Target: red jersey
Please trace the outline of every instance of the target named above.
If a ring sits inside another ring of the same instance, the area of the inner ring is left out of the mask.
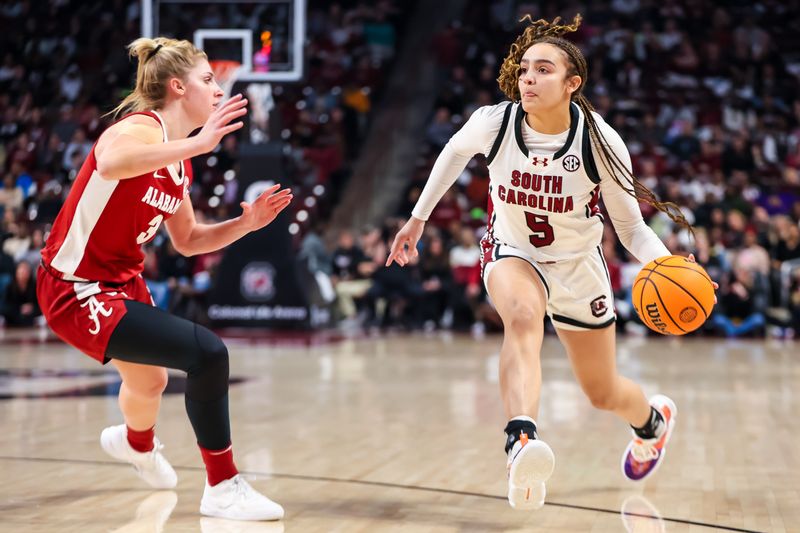
[[[95,154],[95,144],[80,170],[64,205],[58,215],[42,253],[43,262],[69,281],[101,281],[109,283],[124,283],[142,272],[144,256],[141,245],[151,240],[163,221],[170,218],[177,210],[188,193],[192,178],[190,160],[182,161],[178,166],[172,165],[133,178],[107,181],[98,174]],[[155,118],[162,127],[164,143],[168,141],[164,121],[156,111],[137,113]]]

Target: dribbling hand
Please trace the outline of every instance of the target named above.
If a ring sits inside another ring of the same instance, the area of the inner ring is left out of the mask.
[[[689,253],[688,260],[691,262],[696,263],[696,260],[693,254]],[[712,281],[712,285],[713,285],[715,291],[719,289],[719,286],[716,282]],[[717,298],[715,293],[714,300],[715,305],[717,302]]]
[[[393,261],[402,267],[418,256],[418,252],[416,246],[422,235],[425,222],[421,220],[411,217],[395,237],[389,255],[385,264],[386,267],[390,266]]]
[[[213,111],[197,136],[197,142],[199,142],[204,153],[213,150],[220,142],[225,135],[243,127],[244,123],[240,121],[231,123],[231,121],[240,117],[244,116],[247,112],[246,106],[248,102],[241,94],[237,94],[221,104]]]
[[[260,229],[269,224],[276,218],[278,214],[288,206],[293,198],[291,189],[286,189],[278,190],[281,184],[276,184],[264,191],[253,203],[241,202],[240,205],[243,211],[239,218],[239,220],[243,227],[249,231],[254,231]]]

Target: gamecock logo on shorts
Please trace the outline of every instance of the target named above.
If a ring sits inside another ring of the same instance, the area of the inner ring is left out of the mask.
[[[608,306],[606,302],[606,296],[604,295],[596,298],[590,302],[591,311],[594,317],[600,317],[604,315],[608,310]]]
[[[276,273],[274,268],[270,263],[264,262],[254,262],[249,264],[242,270],[240,287],[242,295],[248,300],[260,302],[269,300],[275,295],[275,277]]]

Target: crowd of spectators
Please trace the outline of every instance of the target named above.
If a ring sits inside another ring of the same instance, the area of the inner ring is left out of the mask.
[[[341,232],[335,249],[324,250],[314,229],[326,219],[346,182],[407,21],[411,7],[391,0],[374,3],[342,1],[333,4],[310,0],[307,19],[306,76],[301,84],[275,84],[274,132],[285,144],[286,162],[297,200],[291,228],[300,246],[316,250],[313,268],[331,274],[337,292],[337,317],[355,324],[484,330],[499,327],[479,277],[479,239],[485,224],[489,174],[482,156],[475,157],[434,212],[422,241],[420,261],[409,268],[383,268],[387,247],[416,200],[439,151],[476,108],[504,101],[495,81],[500,63],[523,26],[516,22],[525,14],[549,19],[583,13],[581,30],[570,36],[587,55],[590,75],[585,92],[600,114],[621,134],[629,149],[636,175],[662,199],[679,204],[695,227],[695,238],[643,203],[644,218],[674,253],[694,254],[720,284],[719,301],[705,331],[730,336],[772,334],[791,337],[800,326],[800,154],[800,101],[797,97],[800,72],[799,2],[745,1],[624,0],[548,3],[469,1],[462,17],[436,36],[430,47],[438,68],[437,97],[405,198],[383,226]],[[37,314],[29,265],[35,268],[42,243],[80,165],[110,118],[103,116],[130,88],[133,70],[123,48],[139,33],[139,3],[120,0],[91,4],[62,0],[13,0],[0,6],[2,57],[0,61],[0,221],[0,304],[7,324],[30,323]],[[203,319],[205,292],[212,282],[219,253],[188,259],[179,257],[161,234],[148,249],[146,271],[158,304],[195,319]],[[214,153],[196,159],[192,198],[201,220],[223,219],[236,213],[239,137],[230,135]],[[641,333],[629,302],[630,286],[639,266],[607,226],[604,249],[617,299],[618,328]]]
[[[558,15],[569,22],[578,11],[584,16],[579,31],[568,36],[580,46],[588,60],[589,76],[585,92],[599,113],[619,132],[629,148],[636,176],[662,199],[677,203],[695,227],[696,239],[678,228],[664,215],[642,203],[644,218],[675,254],[693,254],[719,284],[719,301],[704,331],[728,336],[772,334],[788,338],[800,329],[800,101],[797,96],[800,71],[800,39],[794,30],[800,22],[800,5],[796,2],[725,2],[666,0],[613,0],[609,2],[522,3],[509,0],[496,2],[469,2],[465,16],[437,36],[433,49],[442,75],[438,95],[417,165],[397,215],[408,216],[442,147],[478,107],[505,101],[495,81],[500,63],[524,25],[516,23],[526,14],[551,20]],[[481,236],[486,223],[488,173],[483,156],[475,157],[433,213],[422,244],[423,254],[412,284],[406,284],[403,299],[424,310],[429,307],[423,290],[434,278],[448,284],[462,264],[453,262],[468,232],[472,242]],[[644,332],[630,304],[630,285],[641,266],[619,243],[608,221],[603,245],[617,299],[618,328],[634,332]],[[450,252],[450,275],[442,276],[444,261],[437,272],[426,266],[442,246]],[[492,314],[476,312],[473,318],[478,324]],[[473,300],[485,302],[484,291]],[[448,326],[445,312],[439,323]]]
[[[34,285],[41,247],[84,159],[112,117],[106,115],[131,89],[136,65],[128,59],[126,45],[140,36],[140,1],[128,0],[88,3],[71,0],[11,0],[0,5],[0,117],[0,321],[10,325],[33,323],[40,314],[36,305]],[[275,139],[285,143],[286,170],[295,194],[292,230],[299,240],[308,226],[327,216],[348,176],[373,111],[373,103],[392,64],[409,10],[399,9],[396,0],[369,2],[342,0],[334,3],[311,0],[307,1],[306,70],[302,83],[272,85],[275,106],[270,118]],[[145,274],[158,305],[201,321],[205,315],[204,296],[212,281],[219,254],[182,259],[172,248],[162,231],[147,249]],[[238,213],[237,180],[239,148],[243,135],[228,135],[214,153],[193,159],[195,180],[191,193],[199,220],[222,220]],[[180,23],[212,25],[222,17],[228,23],[247,20],[246,13],[237,19],[236,9],[257,10],[256,4],[192,6],[192,20]],[[285,49],[280,32],[276,30],[276,54]]]

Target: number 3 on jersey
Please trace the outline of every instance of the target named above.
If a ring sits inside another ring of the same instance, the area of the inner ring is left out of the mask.
[[[554,237],[553,227],[549,223],[547,215],[539,215],[529,212],[525,212],[526,221],[529,228],[533,233],[529,238],[532,245],[536,247],[540,247],[547,246],[553,243]]]
[[[140,233],[136,240],[137,244],[142,244],[150,240],[155,234],[164,218],[163,215],[159,214],[154,217],[149,223],[149,226],[146,231]]]

